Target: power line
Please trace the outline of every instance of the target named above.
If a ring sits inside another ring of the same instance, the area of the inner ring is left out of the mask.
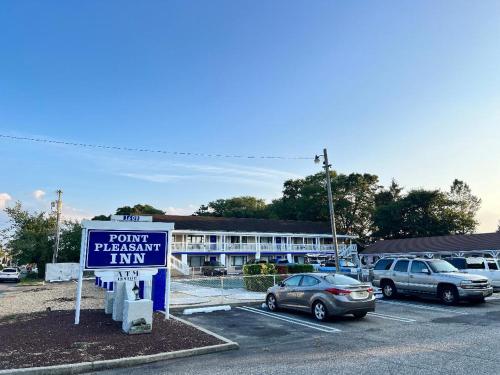
[[[135,148],[119,146],[114,146],[93,144],[62,141],[39,138],[23,137],[0,134],[0,138],[27,141],[50,144],[56,144],[79,147],[90,148],[114,150],[122,151],[167,154],[179,156],[194,156],[199,157],[222,158],[258,159],[298,160],[312,160],[312,157],[298,156],[277,156],[255,155],[227,154],[219,154],[205,153],[189,152],[173,151],[144,148]]]

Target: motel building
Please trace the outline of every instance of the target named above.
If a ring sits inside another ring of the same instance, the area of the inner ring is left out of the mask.
[[[275,260],[286,259],[290,262],[304,263],[306,257],[334,256],[334,247],[329,223],[320,222],[244,218],[231,218],[196,216],[153,215],[153,222],[170,222],[175,224],[172,236],[172,255],[184,264],[192,268],[201,267],[205,261],[216,261],[228,267],[237,269],[247,262],[254,259]],[[357,255],[357,245],[351,242],[357,236],[338,234],[339,253],[340,257],[349,257]]]

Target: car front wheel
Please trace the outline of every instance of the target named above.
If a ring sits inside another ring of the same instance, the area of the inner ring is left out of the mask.
[[[313,307],[313,315],[317,321],[322,321],[326,320],[328,315],[326,307],[324,303],[320,301],[319,301],[315,303]]]
[[[389,282],[385,282],[382,286],[382,292],[385,298],[391,299],[396,297],[397,291],[397,290],[393,282],[391,281],[387,281]]]
[[[267,306],[270,311],[275,311],[277,310],[277,306],[276,297],[272,294],[271,294],[267,296],[266,303]]]
[[[455,287],[449,286],[444,286],[441,290],[440,294],[440,298],[443,303],[447,305],[453,305],[457,303],[459,298],[458,293]]]

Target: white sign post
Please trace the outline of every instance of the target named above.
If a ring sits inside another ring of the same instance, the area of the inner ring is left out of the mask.
[[[113,306],[113,314],[120,317],[124,315],[136,321],[145,319],[137,319],[138,311],[143,311],[145,307],[152,312],[151,289],[152,277],[161,269],[166,269],[167,276],[165,301],[167,317],[169,308],[171,242],[172,237],[173,223],[161,223],[148,220],[140,220],[141,216],[133,216],[132,220],[116,221],[83,221],[82,240],[81,246],[75,317],[75,324],[79,324],[84,270],[93,270],[97,276],[104,282],[117,282],[117,288],[113,304],[116,303],[121,305],[122,301],[117,300],[118,296],[123,294],[125,299],[123,313],[115,311],[118,306]],[[145,300],[138,300],[131,288],[139,281],[145,281],[144,296],[150,297]],[[127,333],[130,328],[130,322],[124,321],[123,325]]]

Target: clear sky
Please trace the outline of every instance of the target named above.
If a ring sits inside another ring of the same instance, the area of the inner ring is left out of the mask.
[[[312,157],[327,146],[334,168],[341,172],[367,172],[377,174],[384,185],[394,177],[402,186],[447,189],[454,178],[464,179],[483,200],[479,232],[494,231],[500,216],[500,1],[479,1],[256,1],[47,1],[0,1],[0,133],[8,135],[191,152],[260,155],[311,156],[310,160],[251,160],[189,157],[85,149],[0,139],[0,207],[19,199],[30,208],[47,208],[58,188],[64,189],[65,216],[82,217],[111,212],[118,206],[146,202],[172,213],[189,213],[208,200],[250,194],[270,200],[280,195],[284,179],[317,173]]]

